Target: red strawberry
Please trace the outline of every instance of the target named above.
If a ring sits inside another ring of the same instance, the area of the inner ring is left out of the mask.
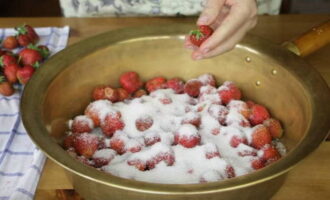
[[[140,132],[141,130],[141,132],[146,130],[150,128],[153,124],[153,119],[149,116],[145,116],[138,118],[135,122],[136,127]]]
[[[6,66],[10,64],[16,64],[17,62],[16,58],[12,55],[8,54],[5,54],[1,56],[0,59],[0,66]]]
[[[247,104],[243,101],[238,100],[234,100],[230,102],[227,106],[229,109],[229,110],[233,109],[235,110],[244,116],[244,118],[248,119],[250,115],[250,110]]]
[[[208,113],[214,118],[218,120],[220,124],[224,125],[226,120],[226,116],[227,116],[229,112],[227,108],[224,106],[216,104],[212,104],[208,109]]]
[[[110,144],[111,149],[115,150],[117,153],[121,155],[125,153],[126,151],[125,145],[125,141],[119,137],[113,137],[112,139],[111,137]]]
[[[66,136],[63,141],[63,145],[65,149],[71,149],[69,148],[73,147],[74,142],[75,138],[77,135],[78,134],[71,134],[67,136]]]
[[[200,126],[201,122],[201,117],[198,113],[194,112],[189,112],[183,117],[182,124],[189,124],[193,125],[198,128]]]
[[[28,46],[31,42],[30,38],[26,35],[18,35],[17,38],[17,40],[20,46]]]
[[[7,51],[5,51],[1,49],[0,50],[0,56],[5,55],[3,54],[7,54]]]
[[[193,97],[198,97],[200,93],[200,89],[202,86],[202,82],[196,79],[192,79],[188,81],[184,86],[184,92],[190,96]]]
[[[135,160],[129,160],[128,159],[127,164],[131,166],[135,166],[138,170],[143,171],[144,171],[148,168],[147,167],[146,163],[141,160],[137,159],[133,159]]]
[[[253,105],[254,107],[255,103],[253,101],[249,100],[250,101],[246,101],[246,103],[249,109],[250,108],[251,109]]]
[[[260,159],[255,159],[253,160],[252,160],[251,164],[252,168],[258,170],[256,169],[260,169],[264,167],[265,167],[265,165],[264,161],[263,161]]]
[[[94,167],[99,168],[110,163],[109,162],[116,156],[116,152],[114,150],[110,149],[100,149],[102,150],[98,150],[93,154],[92,159],[94,162]]]
[[[153,91],[160,89],[162,89],[166,88],[166,79],[163,77],[157,77],[153,78],[147,81],[145,86],[146,90],[150,93]]]
[[[135,72],[129,71],[131,72],[126,72],[121,75],[120,78],[120,83],[123,88],[129,93],[132,93],[136,91],[142,87],[143,86],[143,82],[140,79],[139,75]]]
[[[263,122],[263,126],[264,125],[269,129],[270,133],[274,139],[277,138],[281,138],[283,134],[283,130],[281,124],[278,120],[271,118],[266,120]]]
[[[118,112],[114,113],[111,113],[107,114],[103,122],[102,124],[101,122],[101,128],[104,135],[111,137],[117,130],[121,130],[123,129],[125,125],[121,119],[121,114]]]
[[[95,100],[99,100],[104,99],[104,87],[106,86],[99,86],[95,88],[94,87],[92,94],[92,98]]]
[[[156,143],[161,141],[160,135],[156,132],[148,132],[145,134],[144,141],[146,146],[150,146]]]
[[[73,142],[73,146],[78,154],[86,157],[87,158],[93,157],[92,156],[98,148],[99,141],[98,136],[91,134],[87,133],[83,133],[76,136]]]
[[[216,87],[216,81],[213,75],[208,73],[206,74],[200,75],[197,79],[201,81],[203,85],[203,86],[210,85],[214,87]]]
[[[17,75],[16,77],[17,71],[20,67],[18,64],[14,63],[15,64],[10,64],[5,66],[4,69],[4,74],[6,78],[8,81],[8,82],[12,83],[16,83],[17,81]]]
[[[228,164],[225,170],[226,176],[228,178],[232,178],[236,177],[235,171],[233,167],[229,165]]]
[[[212,35],[213,31],[214,30],[210,27],[205,25],[201,25],[198,30],[194,30],[190,32],[190,34],[189,38],[192,44],[193,44],[199,47],[202,43]]]
[[[31,26],[27,25],[22,25],[24,26],[17,27],[15,28],[18,32],[17,38],[18,42],[21,46],[26,46],[32,43],[33,44],[34,44],[39,40],[39,36],[37,35],[35,31]]]
[[[34,73],[35,69],[30,65],[26,65],[18,69],[16,74],[17,78],[21,84],[26,84],[32,76]]]
[[[91,132],[94,127],[93,121],[87,116],[83,115],[79,115],[74,118],[72,122],[71,129],[73,133],[87,133]]]
[[[195,126],[194,126],[190,124],[185,124],[181,126],[175,134],[174,140],[175,144],[179,144],[187,148],[192,148],[199,144],[201,139]]]
[[[112,102],[116,102],[117,101],[119,97],[118,96],[118,91],[116,89],[112,88],[109,86],[105,86],[104,89],[104,99],[106,99]]]
[[[220,157],[220,154],[218,150],[216,145],[212,143],[208,143],[204,145],[205,151],[205,156],[207,159],[211,159],[215,157]]]
[[[237,86],[233,83],[228,81],[225,81],[223,85],[218,88],[218,93],[222,101],[222,103],[226,105],[227,104],[232,100],[237,100],[241,99],[241,92]]]
[[[111,108],[111,102],[107,100],[98,100],[89,104],[85,110],[84,114],[93,120],[94,126],[94,127],[98,127],[104,120],[106,114],[109,113],[113,113],[113,111]]]
[[[249,156],[257,156],[257,153],[255,149],[253,148],[250,149],[252,150],[248,150],[246,149],[238,152],[237,154],[242,157]]]
[[[230,145],[235,148],[240,144],[242,144],[240,143],[246,144],[248,143],[246,138],[240,137],[235,135],[231,138],[230,143]]]
[[[262,124],[264,120],[268,119],[270,116],[270,115],[268,111],[265,107],[261,105],[256,104],[252,106],[250,110],[249,121],[250,121],[252,125]]]
[[[142,97],[143,95],[147,95],[147,93],[144,89],[141,89],[137,90],[135,93],[134,91],[133,97],[136,98]]]
[[[166,84],[167,84],[167,88],[170,88],[174,90],[176,94],[182,94],[184,91],[184,83],[181,79],[177,78],[173,78],[169,80],[168,80]]]
[[[263,125],[260,124],[260,125],[255,126],[253,129],[252,135],[252,139],[251,146],[257,149],[260,149],[267,144],[270,144],[272,140],[270,133],[268,129],[268,128]]]
[[[7,49],[14,49],[18,47],[18,43],[17,39],[13,36],[9,36],[5,38],[2,43],[3,47]]]
[[[40,45],[38,46],[37,47],[38,52],[39,51],[43,58],[44,59],[48,58],[50,54],[50,51],[48,47],[44,45]]]
[[[20,61],[21,61],[23,65],[27,65],[38,66],[42,60],[43,59],[41,55],[37,50],[28,48],[26,48],[19,52]]]
[[[263,148],[262,149],[263,153],[262,158],[266,163],[266,165],[270,164],[280,159],[281,157],[281,156],[275,147],[271,146],[272,145],[268,145]]]
[[[0,76],[0,94],[4,96],[11,96],[15,91],[12,85],[10,84],[12,83],[7,82],[3,76]]]
[[[117,89],[118,97],[118,101],[123,101],[129,98],[130,96],[128,92],[124,89],[122,88],[117,88],[116,91]]]

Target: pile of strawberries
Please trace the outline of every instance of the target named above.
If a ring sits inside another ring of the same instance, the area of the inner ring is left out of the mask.
[[[21,84],[26,84],[31,77],[35,71],[40,65],[50,54],[49,49],[43,45],[35,46],[39,40],[39,36],[30,25],[24,25],[15,28],[16,32],[16,35],[9,36],[5,38],[1,43],[0,56],[0,94],[7,96],[12,95],[15,91],[13,85],[18,82]]]
[[[230,141],[231,148],[237,148],[241,143],[251,147],[252,151],[243,151],[238,153],[239,156],[254,156],[255,158],[251,163],[252,169],[259,169],[274,162],[282,157],[274,145],[273,141],[282,137],[283,131],[280,123],[277,119],[271,118],[270,114],[266,107],[251,101],[245,101],[241,100],[242,94],[239,88],[232,82],[225,82],[220,87],[216,88],[217,83],[215,77],[210,74],[205,74],[200,76],[196,79],[192,79],[185,82],[179,78],[173,78],[168,80],[161,76],[156,77],[149,80],[144,83],[136,72],[131,71],[122,74],[119,81],[121,86],[120,88],[116,88],[106,85],[96,87],[92,93],[93,102],[86,108],[84,115],[77,116],[72,120],[70,134],[64,138],[64,146],[68,152],[82,162],[88,165],[93,166],[98,168],[108,164],[115,156],[124,154],[128,152],[134,153],[143,152],[143,147],[154,147],[154,145],[160,145],[161,138],[158,133],[152,132],[144,135],[144,141],[136,141],[119,132],[125,128],[125,123],[122,119],[121,113],[115,110],[104,110],[108,106],[116,102],[123,102],[151,94],[152,97],[154,91],[161,89],[171,89],[177,94],[186,94],[190,96],[191,100],[191,105],[198,106],[197,112],[192,112],[187,108],[186,113],[192,113],[183,118],[182,125],[174,134],[174,140],[172,145],[180,145],[186,148],[193,148],[201,145],[201,138],[198,133],[199,127],[201,124],[201,119],[198,113],[204,111],[205,107],[196,103],[197,102],[208,98],[212,103],[207,112],[218,121],[221,126],[227,126],[234,122],[230,121],[227,117],[231,108],[235,107],[242,117],[239,122],[239,126],[244,127],[250,127],[252,131],[250,142],[244,137],[233,135]],[[153,169],[158,162],[163,161],[168,165],[173,165],[175,160],[172,150],[164,152],[155,152],[153,157],[147,162],[143,162],[138,159],[127,160],[127,164],[134,166],[141,171]],[[135,120],[136,129],[143,132],[149,129],[153,124],[153,119],[149,116]],[[206,158],[221,157],[215,146],[215,151],[206,153]],[[164,97],[158,100],[164,105],[173,103],[172,99]],[[229,165],[227,170],[228,178],[235,177],[234,169]],[[96,128],[102,129],[102,137],[90,133]],[[221,134],[221,128],[214,128],[210,134],[217,135]],[[98,156],[100,151],[108,151],[108,158]],[[263,156],[256,156],[261,151]]]

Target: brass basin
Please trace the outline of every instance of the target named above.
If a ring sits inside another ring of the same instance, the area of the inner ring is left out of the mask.
[[[181,25],[153,26],[124,29],[108,32],[83,41],[69,47],[49,59],[36,73],[26,86],[21,103],[22,116],[24,124],[31,138],[50,159],[67,169],[72,176],[74,188],[86,199],[110,199],[114,200],[125,199],[143,200],[162,199],[172,200],[177,199],[268,199],[277,191],[284,181],[286,173],[300,161],[317,148],[326,136],[330,128],[330,94],[328,86],[318,73],[301,58],[281,47],[263,40],[255,36],[249,35],[231,52],[215,58],[199,61],[191,61],[189,52],[183,48],[184,35],[194,26]],[[284,124],[285,134],[282,141],[290,151],[285,157],[272,165],[250,174],[223,181],[203,184],[155,184],[125,179],[101,172],[93,168],[81,164],[65,152],[59,144],[66,129],[65,122],[74,116],[81,113],[91,100],[91,92],[94,87],[101,84],[109,84],[113,86],[118,86],[118,79],[120,74],[130,70],[138,72],[144,80],[160,75],[167,77],[180,77],[186,80],[204,73],[213,73],[220,84],[225,80],[231,80],[237,83],[242,90],[245,99],[250,99],[267,106],[275,117],[281,120]]]

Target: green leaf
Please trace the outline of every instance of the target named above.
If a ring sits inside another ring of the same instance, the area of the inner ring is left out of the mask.
[[[33,67],[37,69],[38,68],[40,67],[40,63],[38,61],[34,63],[33,66]]]

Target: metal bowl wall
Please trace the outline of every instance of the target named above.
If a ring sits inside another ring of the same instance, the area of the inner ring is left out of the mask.
[[[22,118],[29,135],[47,156],[68,170],[72,176],[75,189],[86,199],[154,199],[250,199],[268,199],[277,191],[284,181],[285,173],[314,150],[324,139],[330,128],[330,95],[328,87],[319,74],[302,59],[290,52],[255,36],[249,35],[231,52],[214,58],[200,61],[191,61],[190,52],[183,48],[184,35],[193,27],[184,25],[156,26],[124,29],[108,32],[83,41],[69,47],[51,58],[37,72],[26,86],[21,103]],[[180,77],[186,80],[204,73],[213,73],[220,84],[226,80],[234,81],[242,89],[244,98],[252,100],[265,105],[269,108],[272,115],[283,122],[285,134],[282,140],[290,152],[286,156],[274,164],[256,172],[243,176],[219,182],[200,184],[155,184],[125,179],[101,172],[93,168],[81,164],[67,154],[60,145],[60,141],[66,130],[66,121],[81,113],[91,100],[91,92],[94,87],[101,84],[108,84],[117,87],[120,74],[126,71],[137,71],[144,80],[160,75],[167,77]]]

